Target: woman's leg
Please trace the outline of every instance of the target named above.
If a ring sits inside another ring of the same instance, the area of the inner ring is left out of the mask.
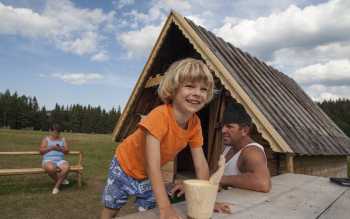
[[[56,188],[58,189],[60,185],[61,185],[63,181],[66,177],[69,171],[69,163],[66,161],[62,162],[60,162],[58,166],[58,167],[60,170],[57,174],[57,180],[55,185],[55,189]]]
[[[56,183],[58,179],[57,172],[57,166],[51,161],[47,161],[43,163],[43,167],[44,169],[52,179],[53,179]]]

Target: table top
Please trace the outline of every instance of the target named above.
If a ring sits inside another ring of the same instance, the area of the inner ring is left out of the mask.
[[[221,219],[258,218],[256,219],[273,218],[305,218],[309,219],[313,218],[324,219],[332,218],[341,219],[350,218],[350,187],[344,187],[330,182],[329,178],[296,174],[282,174],[272,178],[272,190],[268,193],[262,193],[240,189],[230,189],[219,192],[217,196],[217,201],[222,202],[226,202],[232,204],[232,214],[224,214],[214,213],[212,219]],[[150,219],[159,218],[159,209],[152,209],[154,210],[127,215],[119,218],[126,219]],[[174,205],[175,209],[181,214],[184,219],[186,218],[186,202],[182,202]]]

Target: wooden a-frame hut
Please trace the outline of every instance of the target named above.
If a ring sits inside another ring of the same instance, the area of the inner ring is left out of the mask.
[[[202,123],[204,139],[204,150],[211,170],[215,170],[218,157],[222,151],[221,130],[217,125],[220,120],[227,101],[236,101],[242,104],[251,117],[256,128],[254,138],[266,148],[269,169],[272,175],[288,172],[325,176],[347,176],[347,157],[350,153],[350,140],[320,108],[310,99],[294,80],[256,58],[226,42],[209,31],[177,13],[172,11],[167,19],[128,101],[114,130],[112,138],[116,141],[120,141],[134,131],[140,118],[138,114],[146,114],[152,109],[162,103],[157,96],[157,87],[164,71],[175,61],[187,57],[202,59],[208,66],[212,72],[215,79],[217,92],[213,100],[198,113]],[[193,171],[193,166],[188,148],[178,155],[174,173]]]

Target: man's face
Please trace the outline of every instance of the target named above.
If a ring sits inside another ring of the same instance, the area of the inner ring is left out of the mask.
[[[238,124],[234,123],[230,123],[228,124],[224,124],[223,129],[222,127],[223,141],[225,145],[227,145],[236,146],[241,140],[245,135],[244,129],[239,126]]]

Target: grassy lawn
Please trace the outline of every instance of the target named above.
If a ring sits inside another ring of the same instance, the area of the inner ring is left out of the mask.
[[[113,155],[116,144],[111,139],[111,135],[91,134],[81,134],[63,133],[70,145],[70,150],[79,150],[83,152],[84,156],[83,163],[84,167],[83,176],[83,185],[80,190],[77,186],[77,178],[75,173],[70,173],[69,177],[70,185],[62,187],[60,193],[56,195],[52,195],[53,182],[47,175],[5,176],[0,177],[0,196],[1,218],[33,218],[37,219],[48,218],[52,219],[57,218],[98,218],[102,207],[101,201],[101,195],[107,174],[110,161]],[[31,131],[24,131],[0,129],[0,151],[25,151],[38,150],[39,144],[42,138],[48,134],[47,132]],[[41,163],[41,156],[24,156],[18,157],[2,156],[0,159],[0,168],[25,167],[40,167]],[[135,211],[133,205],[128,204],[128,207],[122,209],[120,216]],[[74,164],[77,161],[75,156],[68,156],[70,162]]]

